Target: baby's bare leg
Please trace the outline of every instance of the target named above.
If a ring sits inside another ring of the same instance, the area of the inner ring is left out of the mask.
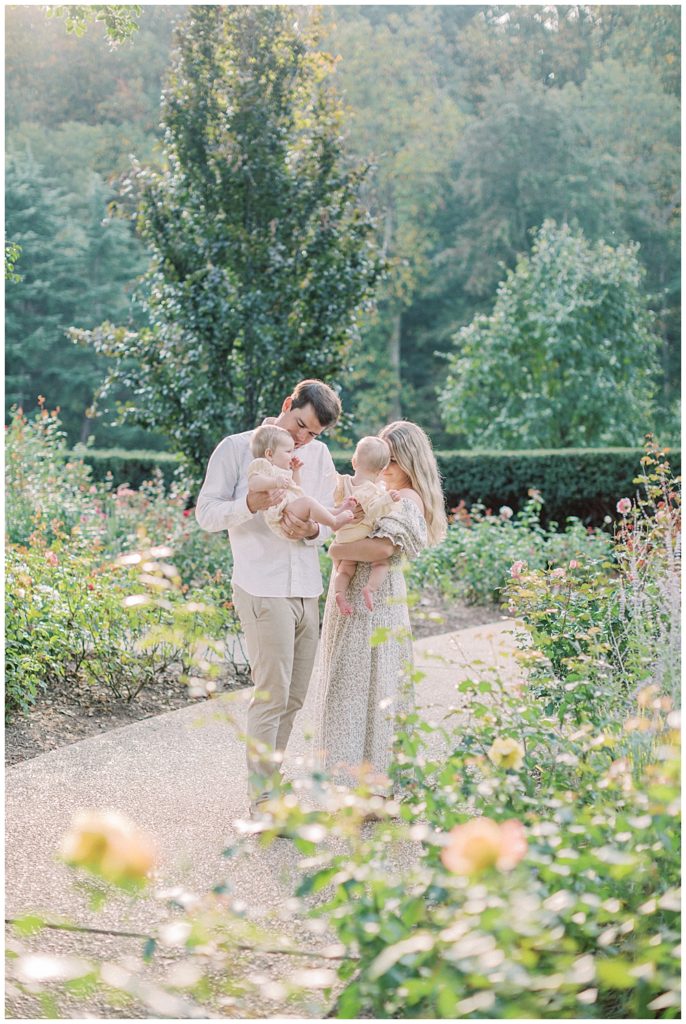
[[[344,615],[351,615],[353,610],[352,606],[347,599],[347,588],[357,568],[357,563],[346,559],[340,560],[336,568],[336,574],[334,582],[334,587],[335,599],[340,612]]]
[[[302,496],[289,503],[288,508],[296,515],[304,519],[312,519],[316,522],[336,530],[354,518],[354,514],[349,508],[337,514],[333,514],[316,500],[308,496]]]
[[[373,595],[378,591],[388,572],[389,564],[388,559],[384,559],[371,564],[368,582],[362,590],[363,598],[367,607],[370,611],[374,611]]]

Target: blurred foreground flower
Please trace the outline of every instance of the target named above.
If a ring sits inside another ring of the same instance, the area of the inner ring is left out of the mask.
[[[124,888],[137,888],[146,884],[147,876],[156,861],[153,846],[147,837],[140,832],[133,823],[116,812],[107,811],[103,812],[82,812],[74,817],[70,831],[63,838],[60,851],[61,857],[69,866],[83,868],[107,881]]]
[[[488,751],[488,756],[494,765],[508,769],[512,769],[516,771],[522,766],[525,752],[524,747],[515,739],[508,737],[497,737]]]
[[[455,826],[448,835],[448,843],[441,852],[441,858],[444,865],[451,872],[462,875],[472,875],[492,867],[502,870],[511,870],[526,855],[527,845],[524,828],[518,820],[509,820],[499,824],[489,818],[477,817],[464,824]]]

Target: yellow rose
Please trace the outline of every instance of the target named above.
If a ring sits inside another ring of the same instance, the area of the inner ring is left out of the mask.
[[[145,884],[148,874],[156,862],[152,844],[129,820],[115,812],[81,812],[73,820],[71,830],[64,836],[61,846],[61,857],[70,866],[81,867],[111,883],[126,888]]]
[[[488,751],[488,755],[493,764],[497,766],[517,771],[522,767],[525,752],[524,748],[519,742],[512,738],[508,737],[503,738],[499,737],[494,742]]]

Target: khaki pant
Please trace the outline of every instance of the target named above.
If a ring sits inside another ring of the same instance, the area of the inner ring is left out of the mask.
[[[250,800],[253,805],[268,796],[270,778],[277,769],[271,755],[285,751],[296,714],[304,703],[313,667],[318,641],[319,614],[317,598],[254,597],[235,585],[233,589],[234,602],[245,637],[252,678],[255,689],[248,709],[247,726],[247,754]]]

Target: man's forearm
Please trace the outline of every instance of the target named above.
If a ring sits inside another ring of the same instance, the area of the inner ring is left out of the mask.
[[[209,532],[217,532],[235,527],[252,518],[252,513],[247,504],[246,497],[236,500],[231,500],[211,495],[200,495],[195,511],[196,520],[202,529]]]

